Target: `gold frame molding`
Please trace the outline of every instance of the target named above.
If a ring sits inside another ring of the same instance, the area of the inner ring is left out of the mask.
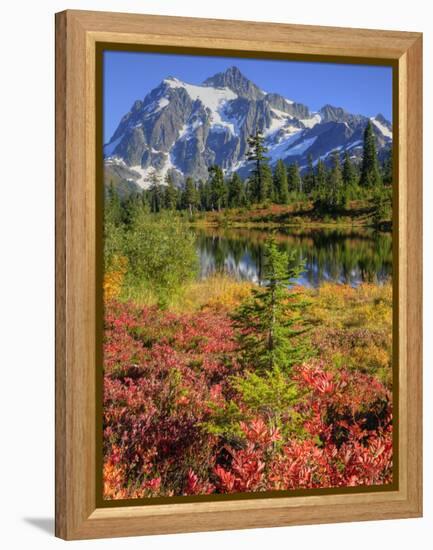
[[[422,137],[422,34],[415,33],[142,15],[71,10],[56,14],[56,535],[67,540],[76,539],[232,529],[346,521],[417,517],[422,515]],[[97,397],[99,352],[98,339],[98,282],[101,278],[97,243],[101,243],[100,198],[97,189],[98,170],[96,137],[101,131],[95,101],[97,89],[97,52],[101,44],[109,44],[116,48],[186,52],[199,54],[380,64],[394,67],[394,120],[398,120],[394,151],[397,186],[394,202],[394,259],[397,265],[394,288],[394,326],[398,328],[393,353],[397,357],[398,389],[397,411],[398,423],[398,479],[390,490],[318,493],[270,498],[262,495],[251,498],[122,506],[101,506],[97,493]]]

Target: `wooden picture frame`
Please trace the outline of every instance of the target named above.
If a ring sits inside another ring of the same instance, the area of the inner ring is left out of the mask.
[[[302,524],[418,517],[422,515],[422,194],[422,37],[420,33],[339,28],[82,11],[71,10],[56,14],[56,536],[69,540],[74,539],[264,527]],[[399,468],[396,486],[391,490],[286,497],[128,506],[99,507],[95,483],[96,437],[96,365],[100,358],[97,345],[97,284],[102,281],[95,248],[101,231],[95,182],[97,170],[95,138],[98,132],[95,109],[95,54],[100,43],[139,45],[155,49],[179,49],[219,54],[223,52],[297,59],[391,64],[396,71],[394,116],[397,123],[396,172],[398,184],[394,205],[395,226],[394,245],[395,273],[398,287],[394,307],[397,330],[394,349],[398,358],[399,396],[397,403]]]

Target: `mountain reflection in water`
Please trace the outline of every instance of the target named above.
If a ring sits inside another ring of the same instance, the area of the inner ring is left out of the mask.
[[[390,233],[381,233],[365,230],[348,230],[306,229],[298,230],[280,229],[274,233],[279,249],[289,251],[295,250],[296,258],[305,262],[305,267],[301,276],[296,282],[305,286],[317,286],[326,281],[356,285],[362,282],[382,283],[392,276],[392,237]],[[270,234],[270,230],[242,229],[229,229],[207,228],[203,230],[195,230],[197,239],[197,249],[200,260],[200,277],[205,278],[217,273],[224,273],[238,280],[248,280],[260,284],[263,278],[264,242]]]

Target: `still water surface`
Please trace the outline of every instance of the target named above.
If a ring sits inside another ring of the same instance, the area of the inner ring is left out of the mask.
[[[324,280],[355,285],[365,281],[380,284],[392,276],[392,238],[390,233],[380,233],[364,230],[349,231],[316,229],[312,230],[295,230],[281,229],[274,233],[280,249],[288,251],[295,250],[297,257],[305,262],[305,268],[297,283],[308,286],[319,286]],[[263,280],[264,243],[270,232],[265,230],[247,229],[225,229],[212,228],[204,230],[196,230],[197,248],[200,260],[200,277],[205,278],[220,271],[238,280],[248,280],[259,283]]]

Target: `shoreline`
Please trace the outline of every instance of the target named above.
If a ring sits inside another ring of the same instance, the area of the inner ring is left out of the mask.
[[[332,215],[319,213],[312,208],[305,205],[301,208],[293,210],[293,205],[274,205],[267,207],[256,206],[246,210],[240,209],[224,209],[220,211],[203,212],[198,211],[188,218],[188,223],[194,226],[213,227],[256,228],[260,229],[284,227],[289,228],[328,229],[365,229],[390,232],[392,228],[392,219],[385,219],[379,223],[374,221],[372,207],[363,201],[352,204],[348,209]]]
[[[265,229],[289,228],[306,229],[355,229],[377,230],[378,232],[391,233],[393,228],[379,229],[373,224],[329,222],[330,223],[325,222],[287,223],[265,222],[240,222],[236,221],[232,222],[221,222],[205,220],[201,220],[197,221],[189,221],[188,223],[191,227],[216,228],[230,228]]]

